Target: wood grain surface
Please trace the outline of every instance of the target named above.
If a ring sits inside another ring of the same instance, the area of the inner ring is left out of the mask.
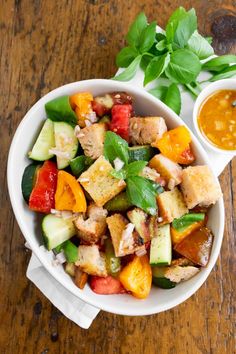
[[[224,239],[220,256],[208,279],[198,292],[183,304],[167,312],[147,317],[124,317],[101,312],[88,331],[81,329],[62,315],[26,278],[25,273],[31,253],[25,249],[23,237],[14,218],[7,193],[6,174],[7,154],[13,134],[25,113],[41,96],[60,85],[74,81],[91,78],[109,78],[116,72],[115,55],[124,44],[124,37],[131,22],[139,11],[144,10],[150,20],[156,19],[162,27],[174,9],[182,4],[185,8],[195,7],[198,15],[200,30],[205,35],[214,35],[214,47],[218,53],[236,52],[236,2],[232,0],[197,0],[193,1],[185,0],[115,0],[58,0],[0,0],[0,116],[1,120],[0,139],[0,205],[1,209],[0,228],[1,236],[0,259],[0,354],[31,353],[100,354],[115,353],[166,354],[235,353],[236,247],[236,163],[235,159],[226,167],[220,178],[226,209],[226,219]]]

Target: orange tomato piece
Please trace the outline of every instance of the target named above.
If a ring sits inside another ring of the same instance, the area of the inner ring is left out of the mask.
[[[86,115],[90,113],[92,110],[91,102],[93,101],[93,97],[91,93],[87,92],[81,92],[83,93],[78,93],[74,95],[70,96],[70,103],[73,110],[75,110],[75,112],[77,116],[79,125],[82,127],[86,126],[85,125],[85,123]]]
[[[149,294],[151,289],[152,279],[152,275],[151,266],[150,266],[148,257],[149,256],[145,255],[141,257],[134,256],[133,260],[124,267],[120,273],[119,278],[122,284],[127,291],[131,291],[133,296],[138,297],[136,298],[142,299],[146,298]]]
[[[176,244],[180,242],[191,233],[196,230],[203,226],[205,222],[203,221],[197,221],[199,222],[194,222],[194,223],[190,225],[183,231],[182,232],[178,231],[172,227],[171,228],[171,236],[173,244]]]
[[[57,187],[55,197],[55,208],[58,210],[66,210],[76,212],[85,212],[87,208],[86,198],[82,189],[79,183],[75,178],[75,177],[68,173],[64,171],[59,171],[58,174]]]
[[[179,163],[183,163],[187,160],[184,155],[182,156],[185,150],[191,149],[190,148],[191,136],[188,130],[185,126],[180,126],[176,128],[168,131],[163,134],[162,138],[154,142],[152,145],[156,147],[160,150],[162,154],[170,159],[175,162]]]

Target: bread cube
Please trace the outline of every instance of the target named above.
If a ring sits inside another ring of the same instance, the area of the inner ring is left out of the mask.
[[[180,184],[182,180],[182,167],[178,164],[172,161],[168,158],[161,154],[157,154],[150,160],[149,165],[150,167],[155,169],[166,181],[169,189],[173,189],[176,185]]]
[[[84,151],[84,155],[91,157],[92,159],[96,159],[103,154],[105,135],[107,129],[105,123],[98,123],[90,125],[84,128],[79,132],[78,137],[80,143]]]
[[[132,143],[141,145],[150,144],[157,140],[161,138],[163,134],[167,131],[167,127],[165,121],[162,117],[131,117],[129,123],[129,128],[131,140]]]
[[[125,188],[126,184],[124,180],[120,180],[113,177],[110,173],[113,169],[111,164],[101,155],[89,168],[89,169],[82,173],[79,179],[79,181],[85,190],[87,191],[98,206],[102,206],[108,201],[114,197],[118,194]]]
[[[88,274],[93,275],[95,275],[103,277],[107,276],[105,257],[103,253],[98,251],[100,250],[99,249],[97,245],[89,245],[91,246],[84,245],[80,245],[78,248],[78,260],[75,264],[80,267],[80,269]]]
[[[159,209],[159,213],[160,215],[163,219],[163,223],[171,223],[175,218],[179,218],[185,214],[188,213],[188,208],[187,208],[182,194],[178,189],[176,186],[174,189],[170,191],[166,191],[162,193],[157,197],[157,201]]]
[[[128,220],[120,214],[114,214],[106,219],[109,231],[110,231],[112,241],[116,257],[119,257],[131,254],[143,247],[143,242],[139,243],[141,241],[137,232],[134,232],[134,226],[132,223],[128,223]]]
[[[203,206],[208,206],[217,202],[217,201],[222,195],[221,189],[209,167],[204,165],[205,166],[190,166],[184,169],[182,174],[182,178],[181,189],[183,193],[184,199],[189,209],[193,209],[196,205]]]

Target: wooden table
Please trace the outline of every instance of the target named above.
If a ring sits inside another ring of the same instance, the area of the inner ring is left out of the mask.
[[[178,6],[195,7],[198,15],[200,29],[203,35],[214,35],[214,45],[219,53],[235,52],[235,41],[236,5],[235,0],[196,1],[180,0],[168,1],[142,0],[138,1],[126,0],[74,0],[43,0],[0,0],[1,61],[0,70],[1,120],[0,139],[0,179],[1,183],[0,202],[1,208],[0,287],[1,291],[0,312],[0,353],[12,354],[17,353],[77,353],[82,354],[89,353],[104,354],[111,353],[170,354],[194,353],[231,354],[235,352],[234,329],[235,318],[236,266],[235,246],[236,218],[236,160],[232,161],[225,169],[220,178],[226,209],[225,235],[220,256],[215,267],[208,279],[198,292],[187,301],[171,311],[147,317],[124,317],[101,312],[89,330],[83,330],[67,319],[55,308],[49,302],[25,276],[30,254],[24,247],[24,241],[11,209],[7,192],[6,177],[6,163],[9,146],[17,126],[28,109],[42,96],[51,90],[66,83],[91,78],[109,78],[116,72],[115,55],[124,44],[124,37],[131,22],[137,13],[144,10],[150,21],[156,19],[160,26],[164,26],[172,11]]]

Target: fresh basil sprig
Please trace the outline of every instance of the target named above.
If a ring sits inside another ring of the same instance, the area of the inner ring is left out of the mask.
[[[205,217],[205,214],[203,213],[188,213],[190,214],[186,214],[181,217],[177,219],[174,219],[172,223],[172,227],[177,230],[177,231],[182,232],[188,227],[194,223],[198,221],[203,221]]]
[[[202,63],[201,60],[206,60],[215,53],[211,45],[212,37],[204,37],[198,33],[197,26],[197,17],[194,9],[187,11],[181,6],[171,15],[167,23],[164,33],[156,33],[156,22],[148,23],[147,18],[143,12],[139,14],[131,26],[126,37],[128,45],[119,52],[116,59],[117,66],[126,68],[122,73],[112,79],[123,81],[128,81],[134,77],[139,66],[144,72],[144,86],[161,77],[169,79],[171,84],[181,85],[195,96],[198,95],[201,89],[197,80],[201,70],[207,70],[215,74],[207,81],[215,81],[224,78],[228,78],[236,75],[235,66],[231,64],[236,64],[236,55],[224,55],[220,57],[214,58]],[[149,92],[164,102],[179,115],[181,104],[181,97],[177,86],[168,86],[175,94],[174,100],[167,93],[168,87],[159,89],[159,87]]]

